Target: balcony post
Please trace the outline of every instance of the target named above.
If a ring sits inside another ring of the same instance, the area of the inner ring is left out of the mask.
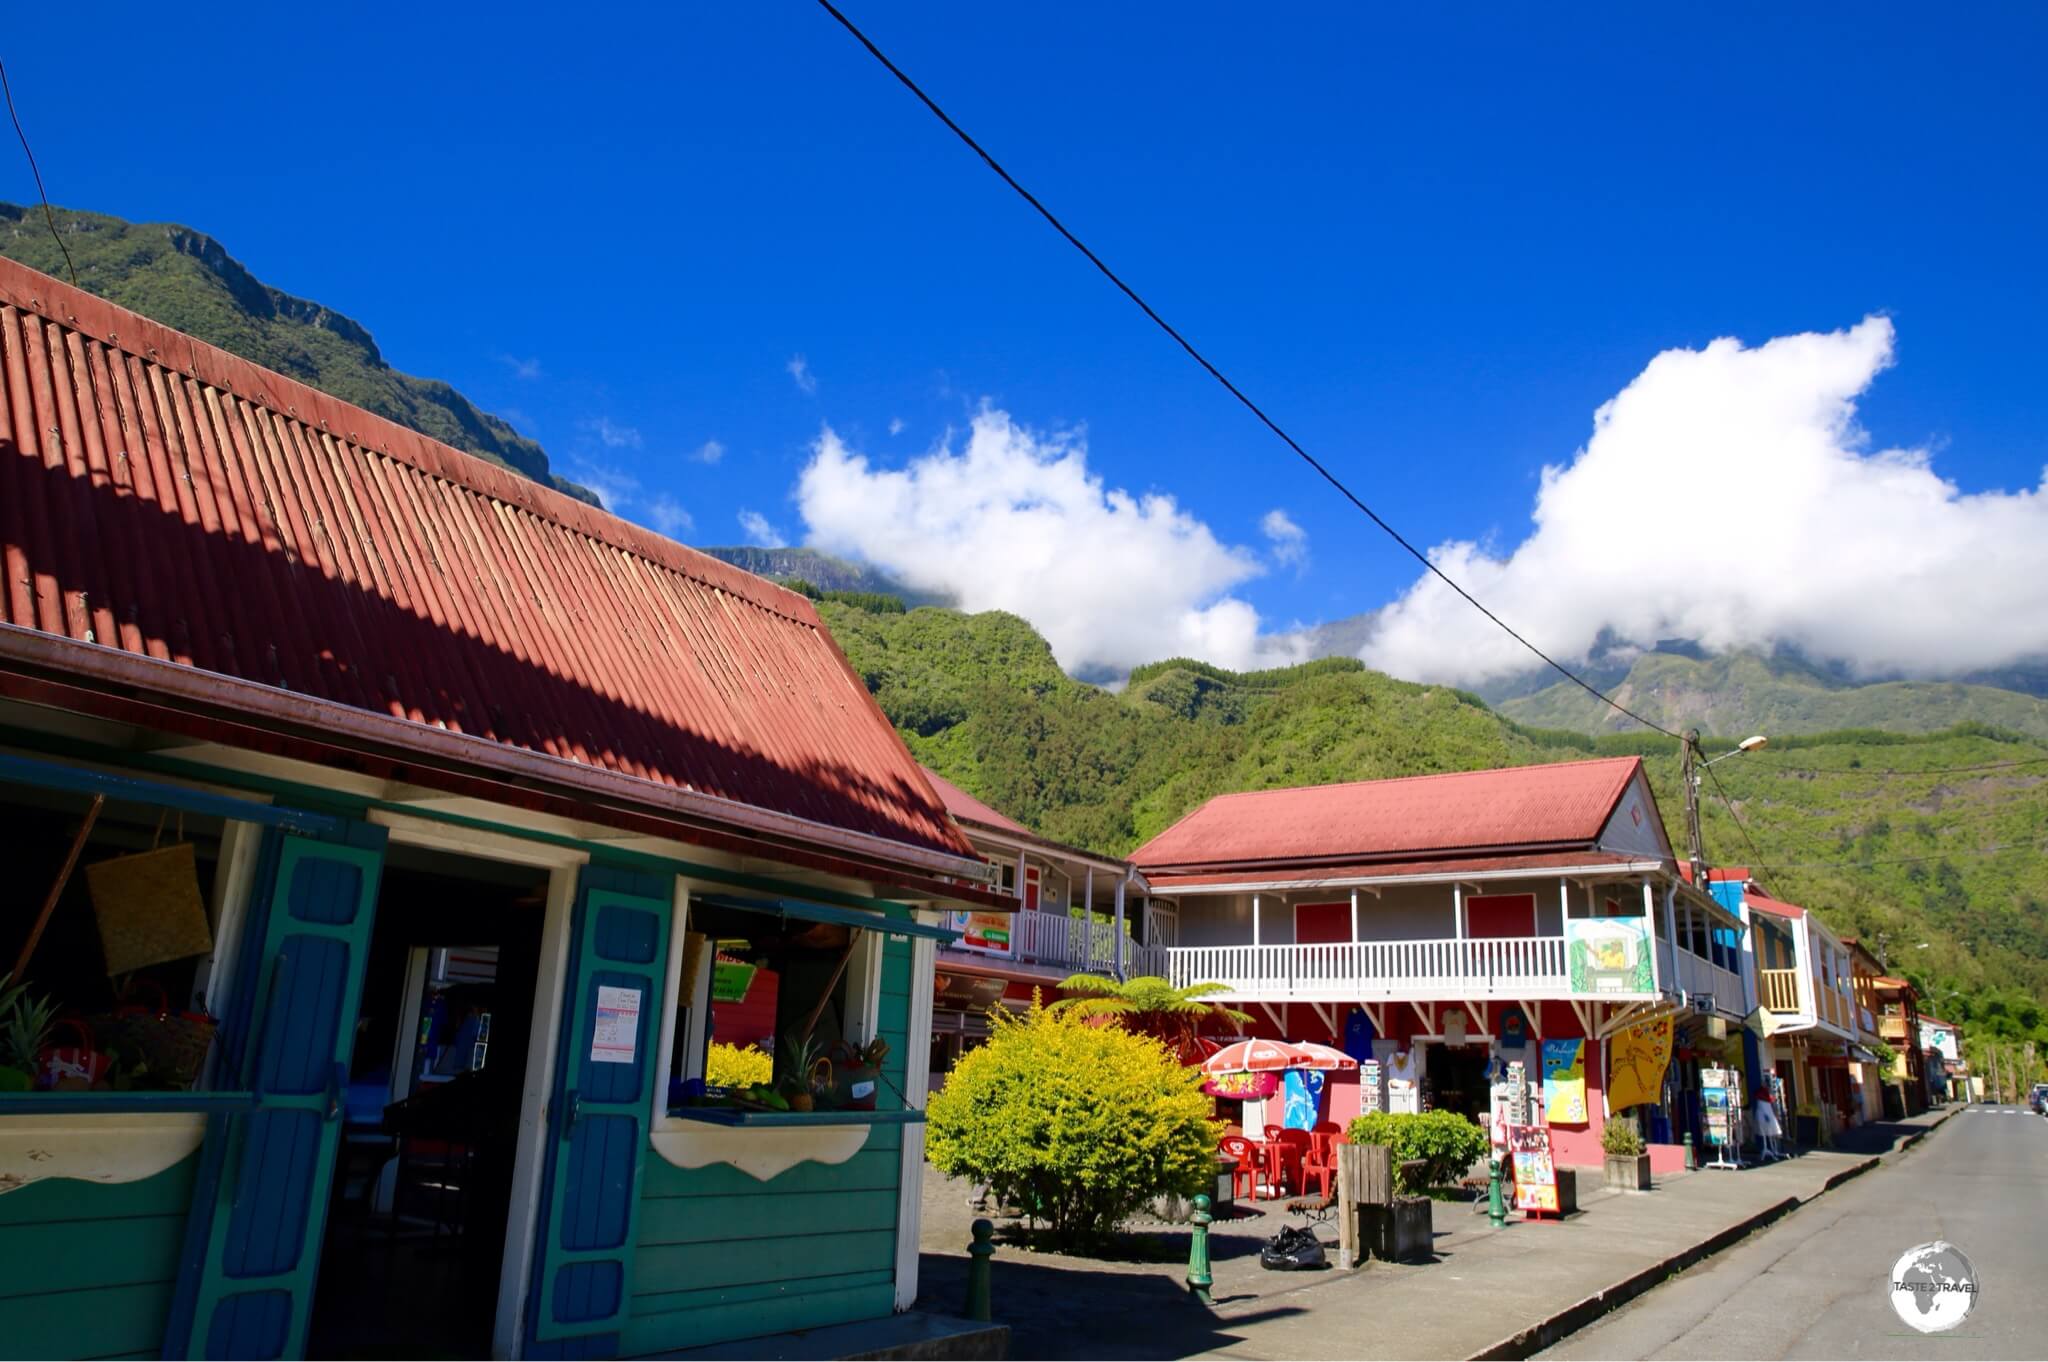
[[[1093,884],[1093,866],[1085,869],[1083,915],[1080,922],[1083,935],[1084,969],[1092,973],[1094,965],[1094,933],[1092,888]]]
[[[1467,934],[1466,919],[1461,882],[1453,881],[1454,915],[1454,936],[1460,941],[1464,940]]]
[[[1350,940],[1355,943],[1359,940],[1359,891],[1355,886],[1350,893]]]
[[[1260,937],[1260,896],[1255,892],[1252,896],[1252,914],[1251,918],[1252,932],[1252,945],[1255,947],[1261,944]]]
[[[1675,883],[1666,883],[1664,898],[1664,913],[1666,936],[1670,952],[1670,966],[1669,977],[1675,990],[1681,988],[1675,908],[1676,888]]]
[[[1116,881],[1114,893],[1114,923],[1113,934],[1114,962],[1113,966],[1115,977],[1121,982],[1126,976],[1125,927],[1125,898],[1127,881],[1131,872],[1127,870],[1126,875]]]
[[[1654,919],[1654,896],[1650,879],[1646,876],[1642,883],[1643,918],[1646,931],[1654,943],[1656,935]],[[1654,948],[1651,952],[1651,960],[1653,968],[1653,992],[1661,998],[1663,991],[1663,983],[1660,966],[1659,954]]]

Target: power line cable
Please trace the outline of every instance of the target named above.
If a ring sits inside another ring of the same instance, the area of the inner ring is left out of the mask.
[[[66,244],[55,223],[54,216],[41,174],[15,106],[5,68],[4,61],[0,61],[0,93],[4,93],[9,114],[36,184],[50,233],[59,246],[74,288],[79,286],[75,267]]]
[[[1767,762],[1759,763],[1759,769],[1775,773],[1840,776],[1899,777],[1973,773],[2048,764],[2048,756],[2035,758],[1961,766],[1928,768],[1918,770],[1906,769],[1818,768],[1775,765]]]
[[[887,70],[988,167],[1221,386],[1331,486],[1428,571],[1510,637],[1566,679],[1617,712],[1658,733],[1677,739],[1680,735],[1631,710],[1592,685],[1531,642],[1454,580],[1312,455],[1172,325],[1002,165],[830,0],[817,2]]]

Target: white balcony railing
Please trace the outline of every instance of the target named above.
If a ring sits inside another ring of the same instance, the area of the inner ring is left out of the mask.
[[[1224,984],[1231,998],[1248,1001],[1350,1001],[1565,997],[1570,993],[1564,937],[1454,939],[1290,945],[1176,947],[1167,950],[1167,978],[1177,987],[1209,982]]]
[[[1108,973],[1115,965],[1116,934],[1114,925],[1054,912],[1027,910],[1016,913],[1012,921],[1013,947],[1020,961],[1064,967],[1076,972]],[[1159,974],[1164,965],[1162,949],[1140,945],[1126,935],[1124,945],[1124,962],[1127,975]]]

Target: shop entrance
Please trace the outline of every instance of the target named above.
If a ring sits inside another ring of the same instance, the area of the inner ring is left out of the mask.
[[[1425,1073],[1432,1109],[1455,1112],[1476,1120],[1490,1109],[1490,1087],[1486,1078],[1488,1047],[1482,1043],[1459,1045],[1432,1042],[1428,1044]]]
[[[309,1357],[489,1356],[508,1230],[521,1101],[535,1016],[547,872],[393,844],[386,855],[350,1063],[344,1131],[335,1174],[307,1348]]]

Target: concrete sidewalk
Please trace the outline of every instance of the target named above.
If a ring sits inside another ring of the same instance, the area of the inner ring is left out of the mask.
[[[1217,1226],[1213,1248],[1216,1307],[1203,1309],[1183,1286],[1187,1231],[1161,1231],[1155,1238],[1164,1262],[1109,1262],[1003,1248],[994,1260],[993,1297],[997,1319],[1013,1326],[1012,1357],[1174,1358],[1201,1355],[1267,1359],[1524,1357],[1671,1275],[1874,1165],[1878,1156],[1908,1144],[1950,1114],[1951,1109],[1853,1134],[1844,1146],[1741,1172],[1704,1171],[1667,1178],[1652,1194],[1627,1195],[1595,1187],[1581,1192],[1581,1214],[1565,1222],[1514,1222],[1497,1231],[1462,1203],[1436,1206],[1436,1262],[1295,1275],[1266,1272],[1257,1266],[1256,1243],[1281,1223],[1277,1214]],[[928,1197],[920,1308],[957,1311],[965,1282],[966,1210],[956,1187],[931,1174],[937,1194]]]

